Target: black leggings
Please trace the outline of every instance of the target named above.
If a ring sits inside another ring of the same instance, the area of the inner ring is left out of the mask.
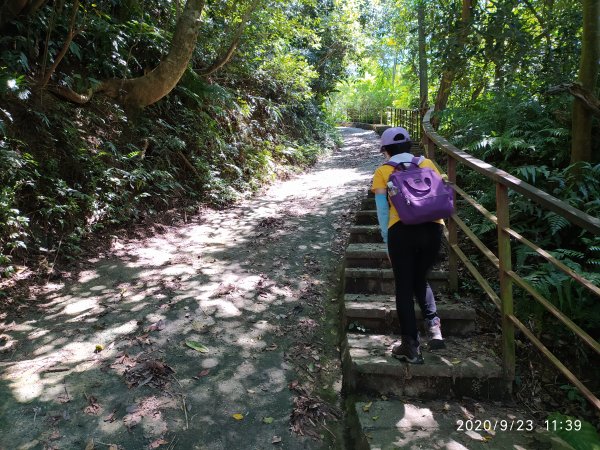
[[[424,317],[431,320],[437,315],[435,301],[427,280],[427,276],[435,262],[441,245],[442,225],[434,222],[430,222],[417,225],[406,225],[401,222],[398,222],[388,229],[388,249],[393,269],[395,281],[396,305],[402,335],[407,335],[417,339],[418,336],[414,305],[414,298],[416,297]]]

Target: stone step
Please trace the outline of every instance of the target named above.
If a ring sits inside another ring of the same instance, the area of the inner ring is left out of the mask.
[[[371,210],[361,210],[357,211],[356,215],[355,224],[358,225],[378,225],[377,218],[377,214],[375,209]]]
[[[346,294],[344,298],[344,305],[345,309],[344,320],[346,325],[354,324],[355,328],[358,325],[373,333],[390,333],[397,332],[399,325],[396,310],[395,299],[394,295],[372,295]],[[477,315],[475,309],[464,302],[452,302],[436,296],[437,312],[442,321],[442,332],[444,336],[466,336],[475,332]],[[420,308],[416,305],[415,310],[416,316],[422,327],[423,323]]]
[[[350,234],[349,243],[383,243],[381,235],[379,225],[355,225],[350,227]]]
[[[380,243],[364,243],[348,244],[345,255],[345,264],[347,268],[350,267],[354,268],[358,267],[367,268],[392,268],[387,253],[387,245],[382,242]]]
[[[345,285],[345,293],[350,294],[395,294],[394,279],[392,269],[370,268],[346,268],[344,273]],[[448,273],[445,271],[434,271],[429,274],[428,280],[434,292],[447,289],[448,279]]]
[[[364,210],[376,210],[375,198],[373,197],[368,197],[364,199],[363,199],[361,203],[361,209]]]
[[[409,364],[392,357],[389,347],[399,337],[391,335],[369,335],[348,333],[342,345],[342,356],[344,371],[344,382],[347,392],[363,392],[378,395],[390,395],[437,399],[466,396],[471,398],[496,400],[508,398],[510,384],[503,378],[500,360],[493,354],[492,348],[483,340],[478,338],[463,339],[454,337],[445,338],[446,348],[429,352],[423,345],[424,364]]]
[[[514,405],[504,405],[487,402],[459,401],[435,401],[423,402],[418,399],[384,400],[379,399],[371,401],[356,402],[349,412],[349,422],[350,438],[354,444],[353,448],[361,450],[422,449],[462,449],[466,450],[523,449],[574,450],[571,446],[555,434],[547,431],[543,423],[535,419],[526,410],[516,411]]]

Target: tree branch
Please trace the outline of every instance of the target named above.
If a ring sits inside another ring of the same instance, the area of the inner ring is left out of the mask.
[[[48,85],[45,89],[49,92],[53,93],[60,97],[77,104],[85,104],[89,102],[93,96],[95,92],[93,89],[89,89],[86,94],[80,94],[74,91],[69,87],[65,86],[53,85]]]
[[[584,88],[578,83],[565,83],[550,87],[545,94],[554,95],[564,92],[569,92],[573,96],[581,100],[586,108],[596,116],[600,116],[600,100],[597,99],[592,92]]]
[[[210,75],[220,69],[227,64],[233,55],[237,47],[250,18],[262,0],[253,0],[244,14],[242,20],[235,33],[228,49],[222,57],[218,59],[209,67],[199,72],[199,75],[204,76]]]
[[[46,86],[52,75],[68,51],[68,50],[73,39],[76,34],[75,29],[75,23],[79,5],[79,0],[75,0],[73,4],[70,23],[69,30],[66,37],[65,41],[61,50],[57,55],[52,65],[46,72],[43,77],[39,82],[38,87],[42,89]]]

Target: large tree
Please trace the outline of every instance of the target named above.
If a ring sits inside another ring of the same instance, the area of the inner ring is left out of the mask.
[[[579,68],[578,81],[584,91],[593,92],[598,78],[598,66],[600,58],[600,0],[583,0],[583,30],[581,56]],[[592,149],[592,120],[593,116],[586,102],[581,98],[575,97],[573,105],[572,130],[571,163],[593,160]]]
[[[202,14],[205,4],[205,0],[187,0],[183,12],[179,14],[168,54],[149,72],[139,77],[134,78],[114,79],[104,80],[84,95],[78,94],[66,87],[49,85],[49,89],[77,103],[85,103],[90,100],[92,95],[100,92],[120,102],[127,111],[134,114],[145,107],[155,103],[170,93],[178,83],[188,67],[196,46],[202,22]],[[231,39],[227,50],[208,67],[200,72],[201,75],[209,75],[220,69],[230,61],[239,43],[244,30],[253,13],[262,0],[252,0],[248,5]],[[43,79],[42,87],[46,87],[50,75],[46,74]],[[67,42],[70,43],[71,36],[67,36]]]
[[[459,71],[462,67],[466,59],[464,55],[464,50],[470,30],[470,26],[472,15],[472,9],[476,1],[472,0],[462,0],[462,5],[461,14],[457,29],[457,33],[453,40],[453,47],[449,52],[449,56],[444,67],[435,102],[434,111],[438,113],[446,108],[453,83]],[[432,120],[432,125],[437,128],[440,122],[439,115],[435,114]]]

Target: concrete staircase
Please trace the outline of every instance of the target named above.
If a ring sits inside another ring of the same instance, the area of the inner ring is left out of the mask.
[[[356,215],[345,257],[344,323],[346,335],[341,347],[344,372],[344,390],[348,403],[351,447],[363,449],[430,448],[434,449],[509,448],[518,445],[528,448],[541,442],[544,448],[570,448],[556,437],[540,430],[541,423],[536,423],[536,433],[530,433],[458,430],[457,420],[476,419],[519,417],[514,408],[502,410],[502,401],[510,399],[509,383],[504,379],[500,360],[494,351],[495,336],[483,334],[479,330],[476,311],[468,299],[458,299],[448,293],[446,272],[442,260],[428,278],[435,295],[446,344],[446,349],[432,350],[423,345],[424,365],[411,365],[391,357],[390,346],[398,337],[399,329],[395,305],[393,273],[379,232],[373,197],[366,197]],[[416,305],[417,318],[421,319],[421,312]],[[499,445],[489,445],[492,440]]]

